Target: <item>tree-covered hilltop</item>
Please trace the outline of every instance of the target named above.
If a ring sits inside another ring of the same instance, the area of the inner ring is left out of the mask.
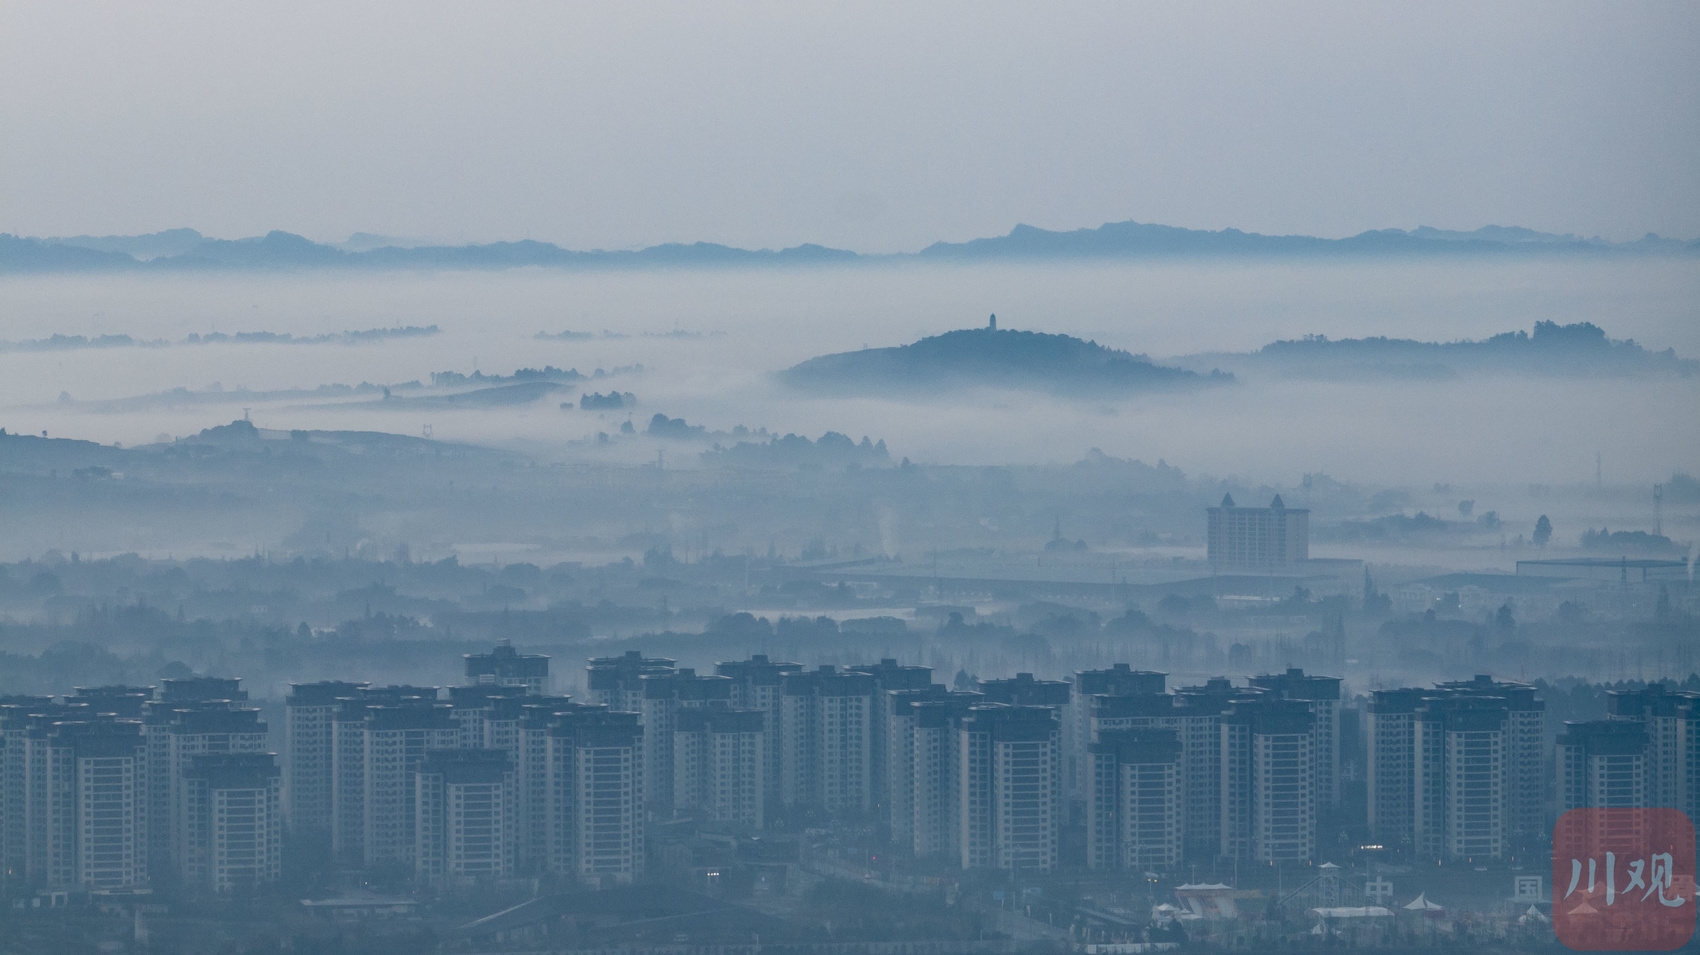
[[[1232,376],[1214,372],[1206,374],[1154,364],[1149,358],[1065,335],[998,329],[994,323],[985,328],[954,330],[907,345],[825,355],[805,361],[781,373],[783,382],[807,390],[841,393],[934,390],[980,385],[1069,393],[1121,392],[1232,380]]]

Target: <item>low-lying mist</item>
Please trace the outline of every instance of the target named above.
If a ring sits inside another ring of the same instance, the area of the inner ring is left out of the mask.
[[[653,461],[661,449],[669,467],[692,467],[700,447],[672,448],[641,439],[645,421],[658,412],[716,432],[742,427],[817,437],[828,430],[886,440],[895,461],[972,464],[1070,462],[1095,447],[1110,455],[1173,463],[1193,473],[1278,482],[1316,471],[1361,481],[1590,481],[1598,453],[1608,480],[1649,482],[1700,464],[1700,379],[1475,375],[1448,380],[1279,380],[1242,374],[1233,385],[1181,392],[1066,399],[1015,390],[973,389],[920,400],[909,397],[799,397],[774,381],[773,372],[823,353],[900,344],[953,328],[979,326],[995,311],[1002,326],[1064,333],[1155,358],[1254,349],[1279,338],[1391,336],[1443,341],[1529,328],[1535,321],[1594,322],[1612,336],[1700,355],[1700,276],[1691,260],[1570,261],[1177,262],[1109,265],[936,266],[603,272],[520,270],[499,273],[12,277],[0,282],[8,341],[104,334],[180,343],[192,335],[262,331],[304,337],[395,326],[439,326],[440,333],[358,343],[230,343],[0,352],[0,412],[10,430],[132,445],[190,434],[246,414],[265,428],[383,431],[514,447],[548,460]],[[254,393],[330,385],[430,383],[433,372],[502,374],[545,365],[593,376],[534,402],[472,410],[376,400],[325,401]],[[609,388],[634,395],[635,408],[592,412],[558,406]],[[113,401],[174,390],[193,394],[126,405]],[[619,427],[630,419],[639,437],[623,441]]]

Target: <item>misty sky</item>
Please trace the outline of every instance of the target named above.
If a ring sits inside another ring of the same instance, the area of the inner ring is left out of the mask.
[[[341,3],[84,3],[8,1],[0,6],[0,231],[39,235],[135,233],[185,225],[228,238],[279,228],[334,242],[357,230],[458,242],[532,237],[587,249],[698,239],[769,248],[811,241],[875,252],[1003,232],[1016,222],[1066,229],[1131,218],[1194,227],[1341,235],[1377,227],[1516,225],[1617,238],[1700,235],[1700,3],[1173,4]]]

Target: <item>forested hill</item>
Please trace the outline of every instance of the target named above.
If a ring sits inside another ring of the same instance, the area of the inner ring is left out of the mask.
[[[1149,358],[1065,335],[991,328],[955,330],[907,345],[825,355],[801,363],[781,373],[782,381],[801,389],[839,393],[873,393],[938,390],[969,386],[994,386],[1063,393],[1123,392],[1164,387],[1188,386],[1232,379],[1232,375],[1204,374],[1155,364]]]
[[[1382,337],[1331,339],[1321,335],[1273,342],[1255,352],[1240,354],[1209,353],[1177,359],[1177,363],[1195,368],[1220,367],[1248,374],[1271,372],[1288,377],[1411,377],[1445,379],[1467,374],[1513,373],[1546,376],[1653,376],[1690,378],[1700,376],[1700,361],[1679,357],[1673,349],[1653,351],[1630,339],[1611,339],[1601,327],[1587,322],[1564,325],[1540,320],[1531,331],[1510,331],[1479,340],[1432,342]]]

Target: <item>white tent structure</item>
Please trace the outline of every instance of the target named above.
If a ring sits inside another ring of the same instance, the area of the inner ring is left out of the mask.
[[[1236,919],[1240,917],[1235,898],[1237,890],[1223,883],[1182,884],[1174,890],[1178,901],[1187,908],[1178,915],[1183,921],[1207,918]]]
[[[1426,892],[1421,894],[1416,898],[1402,907],[1407,911],[1414,912],[1436,917],[1445,912],[1444,907],[1426,899]]]

